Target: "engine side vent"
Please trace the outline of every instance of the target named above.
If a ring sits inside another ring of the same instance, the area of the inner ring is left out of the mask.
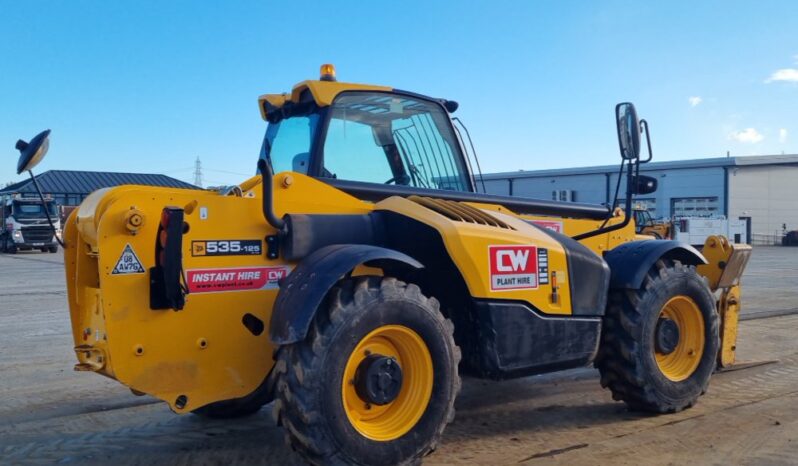
[[[438,199],[413,195],[407,198],[414,202],[438,213],[452,220],[489,226],[511,230],[515,228],[481,210],[464,203],[448,200]]]

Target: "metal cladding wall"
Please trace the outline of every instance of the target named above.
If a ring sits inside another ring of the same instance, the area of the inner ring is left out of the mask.
[[[798,196],[796,196],[796,185],[798,185],[798,166],[786,166],[767,165],[763,166],[741,166],[729,168],[729,190],[730,194],[729,213],[729,218],[752,217],[752,233],[767,235],[778,235],[782,233],[785,223],[788,231],[798,229]]]
[[[615,170],[601,173],[543,176],[516,174],[512,177],[485,179],[485,185],[489,193],[496,194],[545,199],[552,199],[552,192],[556,190],[572,190],[577,202],[602,204],[612,200],[619,173]],[[648,176],[655,177],[658,181],[658,189],[656,193],[640,197],[655,200],[657,217],[670,217],[671,211],[672,199],[711,197],[717,198],[722,214],[725,201],[724,167],[700,167],[700,168],[641,170]],[[625,198],[625,177],[623,177],[620,188],[619,199]]]
[[[717,197],[719,209],[718,214],[724,215],[725,195],[725,175],[723,167],[706,167],[702,168],[673,169],[645,171],[645,175],[655,177],[658,181],[658,189],[655,193],[643,197],[656,199],[657,217],[669,217],[673,215],[672,206],[674,199]]]
[[[710,216],[725,216],[730,219],[751,218],[749,239],[757,242],[756,236],[765,236],[761,241],[779,241],[784,231],[798,230],[798,197],[795,193],[798,182],[798,155],[793,154],[710,158],[677,161],[655,162],[641,166],[641,172],[658,180],[658,190],[651,195],[639,196],[635,199],[650,209],[652,217],[660,219],[680,215],[693,217]],[[489,193],[548,199],[552,199],[553,190],[572,190],[575,202],[594,203],[607,203],[614,191],[618,172],[618,166],[597,166],[589,167],[485,174],[485,184]],[[623,199],[625,184],[622,180],[619,199]]]

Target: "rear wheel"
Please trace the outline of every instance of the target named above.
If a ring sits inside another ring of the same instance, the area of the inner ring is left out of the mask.
[[[275,368],[278,372],[275,415],[286,430],[289,444],[307,460],[316,464],[415,464],[435,447],[446,425],[454,416],[453,402],[461,386],[457,369],[460,353],[453,339],[453,325],[441,315],[437,300],[424,296],[416,285],[404,283],[392,278],[361,277],[345,280],[331,292],[326,309],[320,309],[306,339],[279,349]]]
[[[719,345],[718,317],[713,296],[705,283],[692,266],[685,266],[678,262],[660,260],[649,273],[641,290],[613,290],[610,294],[610,302],[605,316],[600,349],[595,365],[600,370],[602,386],[611,390],[614,399],[623,401],[632,409],[659,413],[676,412],[689,407],[706,391],[715,363]]]

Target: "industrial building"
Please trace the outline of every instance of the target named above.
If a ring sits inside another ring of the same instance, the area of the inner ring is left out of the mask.
[[[657,178],[659,187],[655,193],[635,198],[636,203],[647,207],[653,218],[704,217],[721,217],[746,220],[748,224],[748,238],[781,237],[785,230],[798,230],[798,203],[794,192],[798,181],[798,155],[769,155],[699,159],[650,163],[641,165],[641,173]],[[487,192],[494,194],[590,203],[611,203],[619,173],[619,165],[484,174],[483,178]],[[622,179],[620,194],[623,203],[625,185]]]
[[[140,185],[197,189],[196,186],[168,176],[157,174],[151,174],[60,170],[52,170],[36,175],[36,179],[43,193],[52,197],[58,206],[78,206],[87,195],[98,189],[123,185]],[[32,197],[37,195],[35,186],[29,177],[19,182],[8,185],[0,190],[0,197],[4,194],[19,194],[25,197]]]

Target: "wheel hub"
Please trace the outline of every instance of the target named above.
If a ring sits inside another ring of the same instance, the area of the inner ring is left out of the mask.
[[[657,352],[664,355],[671,354],[676,348],[679,342],[680,334],[678,325],[672,320],[666,317],[660,317],[657,324],[655,334],[655,347]]]
[[[368,403],[380,406],[388,404],[395,400],[401,391],[403,377],[402,370],[395,358],[381,355],[372,354],[363,359],[357,368],[354,381],[357,394],[360,398]]]

